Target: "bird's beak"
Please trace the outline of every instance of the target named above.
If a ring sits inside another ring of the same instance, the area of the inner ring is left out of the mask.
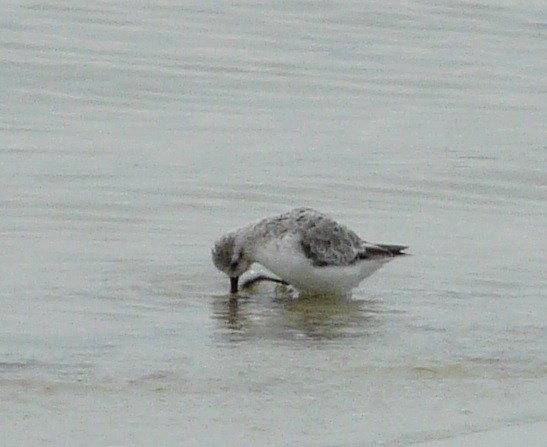
[[[238,292],[238,283],[239,277],[230,277],[230,293],[234,294]]]

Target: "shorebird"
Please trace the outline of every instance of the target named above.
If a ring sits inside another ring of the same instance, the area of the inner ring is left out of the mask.
[[[363,280],[397,255],[402,255],[407,246],[401,245],[371,243],[361,239],[356,233],[322,213],[310,208],[297,208],[277,216],[269,217],[223,235],[215,244],[212,250],[213,264],[230,278],[230,293],[237,293],[240,276],[250,268],[253,263],[258,263],[279,277],[279,279],[262,276],[257,279],[267,279],[291,285],[305,294],[344,294],[349,292]]]

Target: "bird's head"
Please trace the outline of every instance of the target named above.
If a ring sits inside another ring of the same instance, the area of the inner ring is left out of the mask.
[[[231,286],[230,292],[235,294],[238,290],[238,281],[240,276],[249,269],[252,263],[246,256],[241,243],[235,233],[230,233],[221,237],[215,244],[212,250],[212,259],[215,266],[229,277]]]

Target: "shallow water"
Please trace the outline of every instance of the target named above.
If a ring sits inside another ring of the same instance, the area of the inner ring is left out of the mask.
[[[0,38],[2,45],[0,131],[0,304],[0,430],[7,445],[263,445],[358,446],[399,445],[507,426],[547,420],[546,242],[545,235],[547,93],[544,2],[351,2],[328,3],[210,2],[49,2],[4,2]],[[389,264],[359,287],[350,299],[289,300],[263,285],[236,302],[228,298],[228,281],[211,266],[210,247],[219,234],[253,220],[303,205],[315,207],[344,222],[367,240],[409,244],[412,255]]]

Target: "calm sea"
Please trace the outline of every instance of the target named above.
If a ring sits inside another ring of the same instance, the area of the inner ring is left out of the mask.
[[[406,446],[421,441],[547,420],[547,241],[545,236],[547,187],[547,15],[544,1],[189,1],[25,1],[3,0],[0,25],[0,446],[300,446],[321,447]],[[213,240],[230,229],[295,206],[311,206],[329,214],[368,240],[409,244],[412,255],[392,262],[360,286],[349,300],[283,300],[264,287],[236,302],[228,298],[228,280],[211,265],[210,251]]]

